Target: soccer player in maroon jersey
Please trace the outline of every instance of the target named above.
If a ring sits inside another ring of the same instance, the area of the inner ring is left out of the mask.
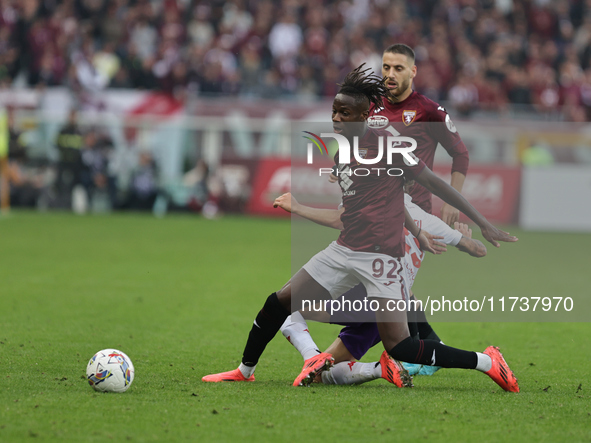
[[[322,381],[326,384],[358,384],[381,377],[387,379],[387,368],[390,363],[383,355],[380,362],[351,364],[362,357],[372,346],[380,342],[379,334],[375,322],[358,324],[359,316],[353,311],[341,308],[346,318],[339,314],[340,319],[332,318],[328,312],[319,312],[294,313],[289,317],[281,328],[281,332],[300,353],[305,360],[320,352],[309,331],[305,316],[316,320],[338,324],[349,321],[355,323],[351,327],[343,329],[336,340],[325,352],[333,354],[335,366],[322,373]],[[479,241],[471,238],[472,232],[467,225],[455,222],[455,231],[437,217],[427,213],[411,202],[406,201],[409,196],[405,195],[405,207],[418,226],[422,227],[421,233],[427,232],[441,236],[441,243],[452,245],[474,257],[484,257],[487,252],[486,247]],[[321,210],[301,204],[288,192],[274,200],[274,206],[324,226],[340,230],[342,226],[340,215],[343,209]],[[405,230],[406,252],[403,262],[408,272],[406,286],[409,293],[422,262],[425,250],[407,230]],[[413,365],[403,362],[404,368],[408,370],[410,375],[432,375],[434,366]],[[360,285],[343,294],[343,299],[363,300],[366,295],[364,287]],[[409,321],[410,334],[414,335]],[[440,249],[428,251],[436,253]]]
[[[438,104],[412,89],[413,80],[417,73],[414,50],[403,44],[393,44],[384,51],[382,61],[382,72],[388,92],[382,106],[371,105],[368,120],[369,127],[384,129],[395,135],[413,137],[417,142],[417,148],[413,153],[424,162],[432,170],[435,152],[439,142],[453,159],[451,171],[451,186],[461,193],[468,168],[469,160],[468,152],[446,110]],[[409,192],[415,204],[427,212],[432,213],[431,192],[419,184],[415,185]],[[446,224],[450,225],[459,220],[459,210],[446,203],[441,210],[441,218]]]
[[[438,143],[442,145],[453,159],[451,171],[451,186],[461,193],[468,168],[469,160],[468,152],[446,110],[440,105],[412,89],[413,80],[417,73],[414,51],[408,46],[403,44],[393,44],[384,51],[382,59],[382,72],[387,90],[381,107],[371,103],[368,121],[368,127],[387,130],[390,134],[413,137],[417,142],[417,148],[413,153],[424,162],[429,169],[433,169],[434,157]],[[432,211],[431,192],[416,182],[408,191],[414,203],[430,215]],[[420,338],[440,339],[427,321],[424,312],[418,311],[416,320],[408,324],[418,331]],[[459,210],[444,202],[440,217],[447,225],[452,225],[459,220]],[[364,329],[358,326],[346,326],[342,332],[354,335],[356,329]],[[437,368],[425,367],[424,371],[428,373]]]
[[[517,381],[497,348],[490,346],[483,353],[471,352],[452,348],[434,340],[420,340],[409,336],[406,311],[392,311],[388,302],[404,299],[401,258],[404,254],[404,223],[405,219],[403,178],[381,174],[357,175],[354,171],[366,165],[354,161],[339,168],[339,183],[343,189],[343,211],[341,218],[343,229],[338,239],[316,255],[280,290],[270,295],[255,320],[247,341],[240,366],[235,370],[203,377],[203,381],[213,382],[230,381],[254,381],[254,372],[260,357],[289,314],[301,308],[292,303],[292,297],[313,300],[324,300],[337,297],[360,282],[365,286],[369,299],[377,304],[376,320],[386,355],[401,361],[446,367],[476,369],[487,374],[504,389],[519,392]],[[388,133],[366,127],[370,103],[381,105],[384,86],[380,79],[363,71],[359,67],[347,75],[333,102],[332,120],[334,132],[352,140],[354,136],[359,138],[359,152],[365,152],[365,158],[376,159],[380,137],[387,137]],[[383,169],[400,168],[407,178],[414,179],[448,203],[461,210],[479,226],[485,239],[498,247],[498,241],[518,241],[515,237],[496,228],[477,211],[453,188],[434,175],[420,159],[415,165],[405,163],[400,156],[394,156],[390,164],[385,157],[374,166]],[[321,353],[305,362],[302,372],[293,385],[309,385],[317,373],[332,363],[331,354]],[[390,367],[390,381],[400,387],[411,386],[412,380],[399,363]],[[408,229],[417,237],[419,233],[416,226],[408,225]]]

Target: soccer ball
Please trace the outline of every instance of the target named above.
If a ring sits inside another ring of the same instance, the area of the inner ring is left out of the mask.
[[[96,353],[90,360],[87,366],[86,373],[89,384],[97,391],[104,392],[115,392],[119,393],[124,392],[129,388],[134,378],[134,367],[128,356],[119,350],[111,349],[105,349]]]

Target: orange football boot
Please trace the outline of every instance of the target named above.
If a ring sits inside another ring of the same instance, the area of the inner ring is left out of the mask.
[[[379,362],[382,370],[382,378],[398,387],[413,387],[412,378],[404,367],[398,362],[390,357],[386,350],[382,354]]]
[[[241,371],[237,367],[237,369],[231,371],[204,376],[201,381],[208,382],[245,382],[254,382],[255,380],[254,374],[249,377],[248,379],[244,377]]]
[[[520,391],[517,378],[514,375],[513,371],[511,370],[500,352],[498,347],[490,346],[483,352],[491,358],[492,362],[492,366],[490,370],[485,373],[501,387],[506,391],[514,392],[518,393]]]
[[[293,386],[309,386],[318,374],[325,370],[326,370],[333,366],[334,360],[331,353],[318,353],[317,355],[306,360],[302,370],[298,377],[294,380]]]

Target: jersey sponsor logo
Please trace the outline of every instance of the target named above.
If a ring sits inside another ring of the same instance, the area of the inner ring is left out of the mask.
[[[368,121],[368,126],[373,129],[379,129],[384,128],[389,124],[389,120],[387,117],[383,116],[373,115],[368,118],[367,123]]]
[[[405,125],[408,126],[413,122],[416,117],[417,111],[415,110],[404,110],[402,116],[402,120]]]
[[[343,194],[343,196],[354,196],[356,194],[356,190],[352,190],[354,191],[345,191]]]
[[[447,128],[450,132],[455,133],[457,132],[457,130],[449,115],[450,114],[446,115],[445,122]]]

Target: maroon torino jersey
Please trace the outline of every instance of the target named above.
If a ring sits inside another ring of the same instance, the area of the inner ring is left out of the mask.
[[[393,104],[384,98],[384,106],[378,109],[372,104],[369,115],[368,124],[370,128],[387,130],[393,134],[415,138],[417,142],[417,147],[414,154],[424,162],[428,168],[433,169],[435,151],[439,141],[453,159],[452,172],[459,172],[466,175],[469,161],[468,152],[446,110],[433,101],[418,93],[413,91],[409,97],[400,103]],[[431,193],[419,184],[415,184],[410,192],[413,202],[427,212],[431,214]]]
[[[414,179],[426,166],[420,159],[417,165],[411,167],[405,163],[401,154],[393,154],[392,164],[388,165],[385,151],[381,162],[371,165],[359,164],[355,159],[351,148],[351,162],[347,165],[339,164],[339,184],[342,189],[344,211],[340,218],[344,226],[337,241],[341,245],[355,251],[381,253],[396,257],[404,256],[404,235],[403,231],[405,218],[404,209],[404,181],[402,176],[388,176],[385,170],[399,168],[407,178]],[[379,136],[384,137],[384,152],[387,138],[391,133],[381,130],[369,129],[359,141],[359,153],[363,158],[372,159],[377,157]],[[371,168],[383,168],[379,174]],[[338,163],[339,155],[337,151],[334,161]],[[391,172],[399,174],[400,170]],[[369,175],[365,174],[369,170]]]

